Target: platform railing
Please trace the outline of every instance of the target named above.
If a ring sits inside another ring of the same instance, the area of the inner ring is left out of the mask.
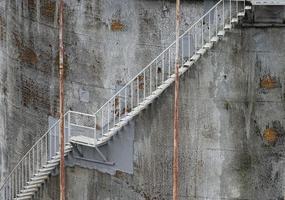
[[[68,143],[72,137],[79,136],[84,136],[91,139],[89,144],[95,146],[97,141],[106,136],[111,129],[117,126],[116,124],[128,118],[129,114],[133,112],[151,96],[155,94],[166,81],[174,77],[175,49],[176,42],[173,42],[122,88],[117,92],[94,114],[89,114],[72,111],[68,111],[64,116],[64,123],[65,143]],[[230,24],[231,18],[237,16],[239,12],[245,12],[245,1],[221,0],[216,4],[188,29],[179,37],[180,55],[180,67],[183,67],[184,63],[196,54],[200,49],[204,48],[207,43],[210,43],[213,37],[217,37],[220,30],[224,30],[226,24]],[[48,130],[31,148],[21,159],[4,181],[0,189],[0,195],[1,199],[10,200],[14,199],[32,178],[48,161],[59,155],[60,139],[59,120],[48,129]]]

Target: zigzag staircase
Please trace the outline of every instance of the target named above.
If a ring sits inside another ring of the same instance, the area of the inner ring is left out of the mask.
[[[65,115],[64,119],[65,127],[65,156],[72,150],[72,143],[98,148],[102,145],[106,144],[112,137],[134,117],[150,104],[167,88],[174,82],[175,78],[174,72],[175,46],[175,41],[168,47],[148,65],[122,88],[95,113],[91,114],[69,111]],[[60,159],[59,148],[60,144],[59,129],[59,120],[32,146],[4,181],[0,189],[0,195],[2,200],[20,200],[33,199],[55,169],[59,164]],[[179,70],[180,75],[187,71],[201,56],[224,36],[226,31],[230,30],[251,8],[244,0],[239,1],[229,0],[221,0],[215,5],[187,30],[181,35],[179,40],[180,44],[181,66]]]

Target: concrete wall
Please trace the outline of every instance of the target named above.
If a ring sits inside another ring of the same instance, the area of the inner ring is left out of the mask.
[[[66,72],[65,77],[65,108],[85,112],[92,113],[133,76],[154,58],[164,48],[174,39],[175,15],[174,2],[164,1],[132,1],[124,0],[120,1],[114,0],[103,1],[99,0],[94,1],[90,0],[84,1],[72,0],[65,2],[65,23],[64,27],[65,61]],[[25,0],[21,1],[5,0],[0,2],[0,85],[1,89],[0,98],[0,180],[12,169],[23,155],[39,137],[44,134],[48,127],[50,119],[58,117],[58,21],[58,1],[52,0]],[[201,15],[207,7],[201,1],[183,2],[182,30]]]
[[[180,199],[282,199],[284,192],[284,174],[283,170],[284,144],[284,72],[285,28],[241,28],[233,31],[184,75],[181,80],[180,113],[181,120],[180,173]],[[65,36],[66,54],[66,109],[92,112],[127,81],[132,75],[146,64],[169,43],[173,40],[174,20],[174,2],[162,1],[72,1],[66,2]],[[38,137],[47,129],[49,116],[57,117],[58,100],[57,93],[57,4],[52,1],[42,0],[14,1],[1,1],[1,23],[5,25],[1,30],[1,75],[0,132],[1,174],[6,173]],[[163,95],[136,118],[133,125],[126,128],[134,132],[133,174],[127,174],[119,171],[113,176],[96,171],[75,166],[67,168],[66,186],[68,200],[121,199],[171,199],[172,125],[173,86],[163,93]],[[183,28],[199,17],[208,6],[200,1],[183,2]],[[58,176],[53,176],[49,181],[45,190],[39,195],[40,199],[51,200],[59,199]],[[80,97],[83,92],[89,93],[89,99]]]
[[[181,80],[180,113],[181,120],[180,147],[180,199],[257,199],[261,200],[276,199],[283,199],[284,189],[284,89],[284,55],[285,49],[284,28],[239,28],[228,34],[223,40],[184,75]],[[171,199],[172,159],[172,146],[173,86],[163,93],[163,95],[136,118],[133,125],[123,130],[135,132],[133,156],[134,168],[134,174],[127,174],[119,171],[113,176],[96,171],[77,167],[67,167],[67,196],[68,200],[121,199]],[[44,199],[58,199],[58,192],[53,188],[58,186],[58,179],[53,177],[48,187],[49,189],[43,192]]]

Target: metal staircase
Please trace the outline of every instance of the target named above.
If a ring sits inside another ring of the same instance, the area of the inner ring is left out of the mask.
[[[160,96],[160,94],[174,82],[175,78],[174,70],[175,54],[175,42],[168,47],[112,97],[94,114],[89,114],[73,111],[69,111],[64,115],[65,133],[65,155],[72,151],[72,143],[93,147],[97,149],[101,146],[105,144],[134,117]],[[41,187],[43,187],[50,175],[59,164],[59,148],[60,144],[59,129],[59,121],[57,121],[32,147],[24,156],[4,181],[0,189],[0,197],[4,200],[16,200],[33,199]],[[218,42],[241,18],[245,16],[247,10],[251,10],[251,6],[246,5],[245,0],[240,1],[228,0],[221,0],[215,5],[187,30],[179,38],[180,45],[181,65],[179,71],[180,75],[187,71],[195,62]]]

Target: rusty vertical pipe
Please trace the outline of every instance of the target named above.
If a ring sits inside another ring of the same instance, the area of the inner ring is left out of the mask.
[[[180,0],[176,0],[176,38],[175,67],[175,87],[174,108],[174,121],[173,142],[173,147],[174,145],[173,154],[173,200],[178,200],[179,186],[179,59],[179,37],[180,17]]]
[[[65,173],[64,154],[64,144],[65,146],[64,137],[64,57],[63,36],[63,22],[64,0],[60,0],[59,13],[59,80],[60,103],[60,142],[60,192],[60,200],[65,200]]]

